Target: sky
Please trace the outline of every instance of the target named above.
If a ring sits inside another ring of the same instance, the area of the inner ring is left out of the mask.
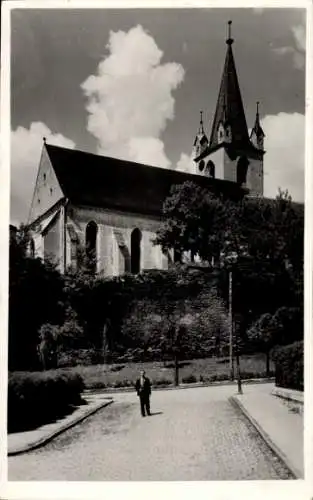
[[[48,143],[140,162],[161,167],[190,171],[192,145],[199,126],[199,112],[203,109],[205,132],[210,134],[226,52],[226,29],[228,20],[232,20],[233,51],[248,125],[252,129],[256,108],[256,101],[260,101],[260,116],[265,135],[264,182],[265,196],[275,197],[279,189],[288,190],[294,201],[304,201],[305,64],[305,11],[301,9],[214,9],[193,8],[189,9],[14,9],[11,15],[11,221],[16,224],[27,220],[44,137]]]

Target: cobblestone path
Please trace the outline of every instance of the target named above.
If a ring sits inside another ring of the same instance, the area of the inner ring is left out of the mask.
[[[135,480],[139,481],[152,480],[230,480],[291,479],[289,472],[276,456],[271,452],[247,420],[229,403],[228,398],[234,391],[234,387],[221,387],[163,391],[154,392],[151,399],[152,417],[141,418],[138,401],[134,393],[114,395],[115,402],[66,432],[44,447],[29,453],[9,458],[8,463],[9,480],[40,480],[112,481]]]

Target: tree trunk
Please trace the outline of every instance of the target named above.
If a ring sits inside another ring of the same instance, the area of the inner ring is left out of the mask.
[[[268,350],[266,353],[266,376],[269,377],[270,375],[270,353]]]
[[[110,363],[111,353],[111,348],[108,335],[109,326],[108,322],[105,322],[104,324],[102,337],[103,351],[103,363],[106,364]]]

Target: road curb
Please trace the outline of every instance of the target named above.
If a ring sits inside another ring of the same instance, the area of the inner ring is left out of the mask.
[[[295,479],[302,479],[303,475],[290,461],[283,451],[275,444],[259,423],[255,420],[244,406],[237,396],[231,396],[229,399],[232,405],[240,410],[253,426],[268,446],[279,459],[283,462]]]
[[[113,403],[113,398],[110,400],[104,400],[98,403],[97,405],[95,404],[83,413],[69,421],[65,423],[49,433],[37,440],[16,448],[12,450],[8,450],[7,456],[15,456],[21,454],[26,453],[33,450],[45,445],[59,435],[77,424],[81,422],[88,417],[103,408]]]
[[[274,388],[271,393],[273,395],[282,399],[299,403],[303,405],[304,403],[304,396],[303,392],[295,390],[287,389],[279,387],[274,387]]]

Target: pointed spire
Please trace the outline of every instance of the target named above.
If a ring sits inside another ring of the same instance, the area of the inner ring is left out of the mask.
[[[210,140],[210,148],[215,147],[218,143],[218,129],[221,122],[225,126],[226,119],[231,131],[232,142],[242,146],[249,146],[249,135],[239,85],[232,48],[234,40],[231,36],[231,29],[232,21],[228,21],[228,26],[227,51],[222,76],[218,98],[213,123]]]
[[[232,21],[230,21],[232,20],[228,21],[228,37],[226,41],[226,42],[228,45],[232,45],[234,41],[235,40],[231,38],[231,29]]]
[[[199,134],[203,134],[204,135],[203,119],[203,112],[201,109],[200,114],[200,121]]]
[[[261,138],[265,136],[265,135],[260,123],[259,110],[259,101],[257,101],[256,104],[256,114],[255,123],[251,133],[251,138],[254,132],[257,138]]]

